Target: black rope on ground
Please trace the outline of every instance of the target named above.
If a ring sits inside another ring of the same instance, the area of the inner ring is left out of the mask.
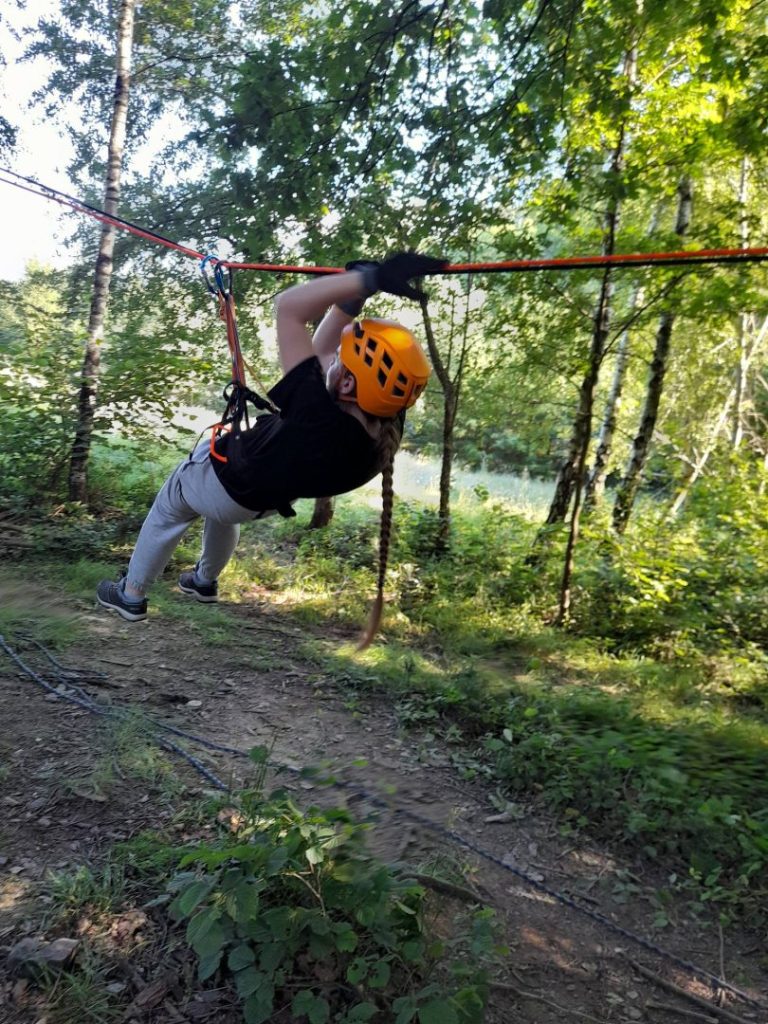
[[[515,876],[537,891],[587,917],[604,928],[638,945],[708,984],[714,993],[722,989],[751,1006],[762,1011],[768,1009],[765,1005],[713,973],[667,950],[648,939],[627,929],[601,914],[541,882],[470,840],[417,812],[397,807],[354,782],[332,779],[329,785],[355,794],[380,809],[392,811],[393,815],[407,819],[490,862]],[[53,686],[27,665],[9,646],[0,633],[0,648],[35,682],[49,692],[102,717],[123,718],[129,714],[125,709],[104,707],[87,695],[68,694]],[[166,737],[154,735],[153,739],[162,747],[182,757],[217,789],[223,792],[231,792],[230,788],[198,759]],[[147,716],[148,721],[155,727],[205,747],[243,759],[251,760],[248,752],[208,740]],[[274,762],[266,762],[274,771],[301,774],[300,769]],[[64,674],[72,672],[59,665],[37,641],[33,641]],[[82,670],[73,670],[79,675],[83,676]]]

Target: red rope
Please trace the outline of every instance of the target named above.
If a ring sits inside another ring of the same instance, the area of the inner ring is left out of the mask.
[[[760,262],[768,260],[768,247],[754,248],[685,250],[659,253],[639,253],[584,256],[544,259],[524,259],[496,262],[461,263],[447,265],[436,273],[443,274],[519,272],[547,270],[571,270],[629,266],[678,265],[701,263],[725,263]],[[204,259],[204,254],[193,249],[92,206],[36,181],[0,166],[0,173],[12,176],[16,181],[0,178],[2,182],[39,196],[50,199],[102,222],[199,260]],[[250,270],[274,273],[290,273],[308,275],[325,275],[343,272],[343,268],[334,267],[235,262],[223,260],[221,266],[233,270]]]

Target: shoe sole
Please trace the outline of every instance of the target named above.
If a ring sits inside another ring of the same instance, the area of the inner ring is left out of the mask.
[[[180,591],[185,594],[194,597],[199,603],[218,603],[218,595],[212,596],[201,595],[196,589],[185,587],[178,583],[177,585]]]
[[[108,610],[117,612],[122,618],[128,621],[140,621],[146,619],[148,612],[133,613],[119,606],[111,604],[103,600],[97,595],[97,600],[100,605]]]

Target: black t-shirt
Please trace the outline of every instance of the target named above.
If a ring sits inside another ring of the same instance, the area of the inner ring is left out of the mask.
[[[328,392],[319,362],[316,357],[310,357],[293,368],[269,391],[269,397],[281,412],[259,416],[252,427],[237,434],[226,433],[215,443],[216,452],[227,457],[227,463],[211,459],[218,477],[230,497],[242,506],[255,511],[283,509],[298,498],[330,497],[353,490],[369,481],[382,469],[376,443],[358,419],[342,410]]]

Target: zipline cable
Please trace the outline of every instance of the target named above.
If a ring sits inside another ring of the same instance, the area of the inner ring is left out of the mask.
[[[722,264],[768,262],[768,247],[747,247],[672,251],[659,253],[638,253],[565,257],[542,259],[520,259],[504,261],[448,264],[435,273],[442,275],[512,273],[555,270],[562,271],[589,269],[664,266],[680,266],[692,264]],[[204,260],[205,254],[120,217],[110,215],[101,209],[56,189],[0,166],[0,183],[7,184],[43,198],[52,200],[95,219],[196,259]],[[343,268],[243,262],[221,260],[218,265],[233,270],[249,270],[273,273],[291,273],[309,275],[325,275],[343,272]]]

